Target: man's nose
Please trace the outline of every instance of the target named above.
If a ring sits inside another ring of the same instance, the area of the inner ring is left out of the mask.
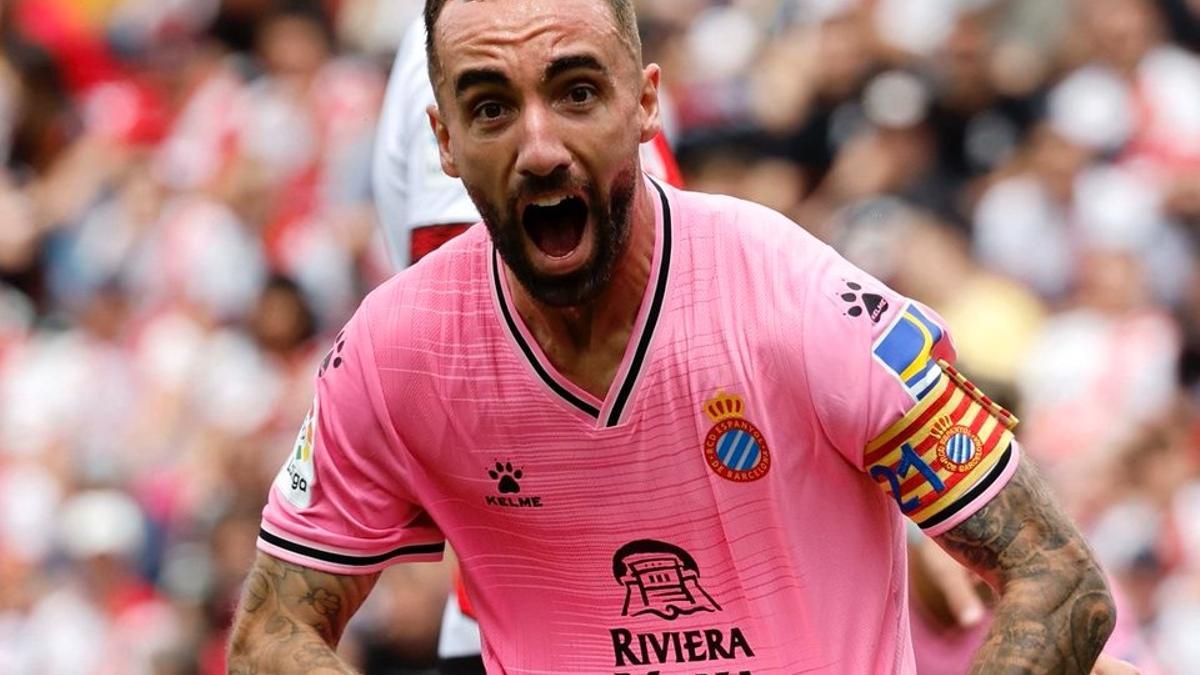
[[[565,144],[559,129],[554,123],[554,113],[544,106],[529,106],[524,112],[522,123],[524,131],[515,169],[521,174],[544,177],[569,167],[571,163],[571,155]]]

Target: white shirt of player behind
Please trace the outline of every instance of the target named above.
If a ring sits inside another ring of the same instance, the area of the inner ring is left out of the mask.
[[[424,227],[478,222],[480,217],[461,182],[444,174],[441,167],[439,149],[428,119],[427,108],[436,102],[428,76],[423,18],[418,18],[407,30],[398,51],[388,85],[373,158],[373,184],[377,209],[392,263],[398,271],[411,265],[411,240],[413,231]],[[642,167],[653,176],[668,179],[670,158],[663,156],[653,142],[641,147]],[[664,129],[670,130],[671,120],[668,104],[660,93],[660,111],[664,119]]]
[[[428,76],[423,19],[417,19],[406,32],[398,50],[386,93],[373,160],[373,184],[377,208],[392,262],[397,270],[410,266],[410,240],[412,230],[426,226],[478,222],[479,215],[461,182],[446,175],[442,170],[437,142],[429,124],[427,107],[436,103]]]

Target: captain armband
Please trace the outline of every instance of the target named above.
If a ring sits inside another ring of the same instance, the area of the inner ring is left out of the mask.
[[[895,500],[904,514],[927,531],[944,523],[987,492],[1016,465],[1016,452],[1013,431],[1018,421],[1016,417],[984,395],[976,387],[944,361],[938,361],[936,380],[911,411],[867,445],[863,466],[880,487]]]

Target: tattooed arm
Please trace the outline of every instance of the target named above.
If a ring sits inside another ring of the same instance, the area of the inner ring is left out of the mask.
[[[248,577],[234,622],[228,662],[228,672],[234,675],[305,673],[317,675],[351,674],[353,670],[336,655],[334,650],[348,621],[369,594],[379,575],[353,576],[338,576],[290,564],[260,553]]]
[[[1102,573],[1082,537],[1053,501],[1029,461],[1023,461],[1012,480],[990,503],[952,530],[936,538],[940,545],[957,559],[987,580],[1001,595],[986,642],[976,656],[971,673],[1089,674],[1115,624],[1115,609]]]

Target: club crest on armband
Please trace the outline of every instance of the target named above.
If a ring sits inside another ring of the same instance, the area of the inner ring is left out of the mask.
[[[713,424],[705,439],[703,448],[707,465],[720,477],[735,482],[751,482],[761,479],[770,469],[771,458],[768,444],[759,429],[743,416],[745,405],[743,400],[735,395],[718,392],[716,396],[705,403],[702,409]]]
[[[983,444],[978,435],[965,426],[953,423],[949,417],[943,417],[937,421],[932,429],[932,436],[937,439],[936,452],[941,465],[951,471],[963,473],[973,470],[981,461]]]

